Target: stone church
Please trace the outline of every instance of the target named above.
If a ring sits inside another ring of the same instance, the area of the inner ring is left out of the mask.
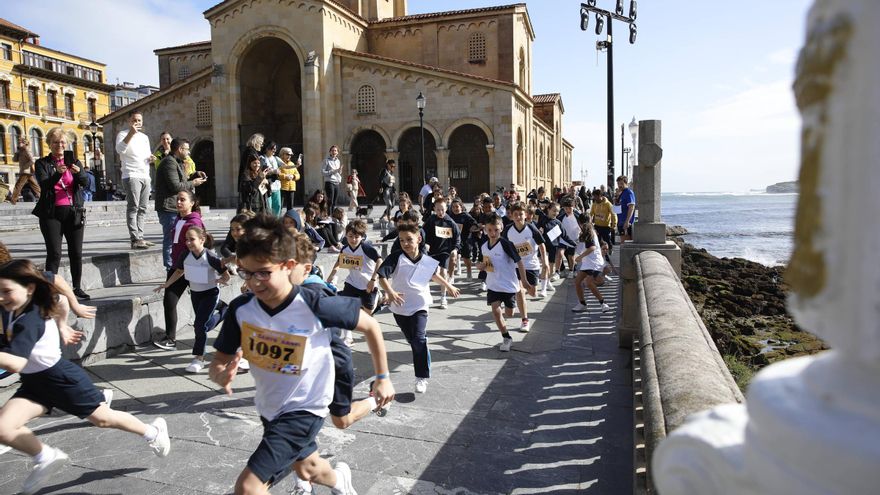
[[[535,36],[525,4],[413,15],[407,15],[407,0],[225,0],[203,13],[211,26],[211,40],[157,50],[161,90],[100,119],[107,137],[127,127],[126,118],[133,109],[143,113],[146,132],[155,146],[162,130],[190,140],[194,160],[212,179],[199,190],[205,204],[230,207],[237,203],[237,174],[242,146],[254,132],[304,155],[304,179],[297,189],[310,193],[322,185],[320,166],[331,145],[338,145],[346,173],[357,168],[368,196],[375,197],[379,173],[388,157],[398,161],[398,190],[416,193],[427,177],[437,176],[444,185],[453,184],[467,202],[478,193],[516,184],[518,190],[569,184],[571,180],[572,145],[562,137],[563,102],[559,94],[532,94],[532,47]],[[416,97],[425,95],[423,152]],[[110,164],[116,163],[118,180],[118,159],[112,146],[106,146]]]

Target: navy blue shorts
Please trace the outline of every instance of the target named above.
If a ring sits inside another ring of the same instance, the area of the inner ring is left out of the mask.
[[[556,255],[559,248],[555,246],[548,242],[549,243],[545,243],[545,247],[547,252],[548,262],[552,265],[556,260]]]
[[[516,305],[515,301],[516,293],[499,292],[491,290],[487,290],[487,305],[491,305],[495,302],[502,302],[506,308],[514,308]]]
[[[537,285],[539,278],[540,274],[540,270],[526,270],[526,277],[529,284],[533,285]],[[518,280],[521,280],[520,274],[519,270],[516,271]]]
[[[582,273],[584,273],[588,276],[594,278],[594,279],[604,275],[604,273],[599,271],[593,270],[578,270]]]
[[[378,289],[374,288],[372,293],[357,288],[345,281],[343,290],[338,293],[338,295],[357,298],[361,300],[361,306],[369,311],[374,311],[378,297]],[[375,285],[378,287],[378,281]]]
[[[355,382],[355,376],[353,368],[351,350],[348,346],[344,344],[338,331],[334,329],[331,332],[331,340],[330,345],[331,351],[334,361],[335,372],[334,393],[332,401],[328,407],[331,415],[339,417],[345,416],[350,413]]]
[[[429,252],[429,256],[439,262],[439,268],[446,269],[448,266],[448,261],[451,253],[440,253],[430,254]]]
[[[56,408],[83,419],[91,415],[105,400],[103,394],[93,384],[84,370],[78,366],[66,360],[62,359],[49,369],[35,373],[21,374],[21,385],[12,398],[23,398],[39,404],[46,408],[49,412]]]
[[[293,411],[281,415],[271,421],[261,417],[264,429],[262,440],[256,450],[248,460],[247,466],[263,483],[274,484],[288,474],[296,461],[304,460],[317,450],[316,438],[323,425],[324,419],[311,413],[303,411]]]

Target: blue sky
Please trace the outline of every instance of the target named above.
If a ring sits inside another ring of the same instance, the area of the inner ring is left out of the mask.
[[[660,119],[663,125],[663,191],[743,191],[797,178],[799,119],[791,92],[796,54],[804,38],[808,0],[743,1],[641,0],[638,5],[638,41],[630,46],[625,24],[615,23],[615,158],[620,174],[619,125],[633,119]],[[36,0],[8,2],[2,16],[41,35],[43,45],[107,63],[110,82],[158,83],[155,48],[209,39],[210,29],[201,12],[218,2],[214,0]],[[533,51],[533,86],[535,93],[561,92],[565,108],[563,136],[574,144],[574,179],[579,179],[583,167],[592,186],[604,182],[606,154],[606,62],[604,53],[597,57],[595,45],[594,18],[587,33],[579,30],[579,1],[562,0],[526,1],[536,35]],[[505,4],[488,0],[409,0],[409,14]],[[614,0],[596,0],[599,8],[614,9]]]

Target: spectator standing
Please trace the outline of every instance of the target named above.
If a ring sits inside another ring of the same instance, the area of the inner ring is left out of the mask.
[[[607,243],[610,251],[613,244],[614,232],[617,225],[617,217],[613,211],[613,206],[609,200],[601,194],[600,190],[597,189],[593,191],[593,203],[590,212],[594,228],[600,241]]]
[[[328,157],[324,160],[322,168],[322,173],[324,177],[324,188],[330,209],[336,207],[340,185],[342,181],[341,168],[341,163],[338,157],[338,149],[336,145],[330,147]]]
[[[277,146],[275,142],[270,141],[265,144],[261,157],[261,166],[264,171],[269,182],[269,191],[267,195],[267,211],[271,212],[275,217],[280,217],[282,205],[281,202],[281,183],[279,179],[279,170],[283,162],[276,156]]]
[[[282,206],[288,211],[294,208],[296,188],[296,182],[302,178],[298,169],[302,164],[302,155],[299,156],[296,162],[291,161],[293,151],[288,147],[282,147],[279,153],[281,164],[279,170],[279,176],[281,187],[280,193],[282,200]]]
[[[83,196],[85,202],[91,202],[96,191],[96,180],[93,172],[90,168],[90,166],[87,162],[84,166],[87,176],[88,182],[87,186],[83,190]]]
[[[182,191],[196,192],[194,188],[204,183],[207,179],[201,175],[187,176],[185,169],[185,163],[190,151],[190,142],[185,139],[175,139],[170,142],[169,153],[162,160],[157,169],[155,195],[155,207],[163,233],[163,264],[166,270],[171,270],[174,261],[171,256],[174,228],[178,216],[177,201],[177,194]]]
[[[132,249],[146,249],[154,244],[144,240],[144,223],[147,206],[151,189],[150,168],[152,161],[152,154],[148,136],[141,131],[143,127],[143,118],[140,112],[132,112],[129,116],[129,129],[121,131],[117,134],[115,148],[120,157],[122,168],[122,178],[126,193],[127,205],[127,223]]]
[[[10,201],[13,205],[17,202],[23,187],[28,184],[35,195],[39,196],[41,193],[41,188],[34,177],[35,169],[35,163],[33,155],[30,149],[30,141],[25,137],[19,138],[19,145],[14,155],[13,159],[17,161],[19,165],[19,173],[18,178],[14,187]]]
[[[396,192],[394,171],[396,167],[396,163],[392,158],[386,161],[385,167],[380,176],[380,183],[379,187],[380,195],[385,206],[385,210],[383,214],[383,219],[386,221],[390,220],[391,211],[396,197]]]
[[[356,211],[359,205],[358,202],[358,197],[366,196],[366,195],[361,185],[357,169],[353,169],[347,180],[347,188],[349,196],[349,211]]]
[[[635,210],[636,198],[634,193],[628,186],[628,178],[625,176],[619,176],[617,179],[617,185],[620,190],[620,195],[619,204],[622,212],[618,214],[618,232],[621,237],[621,243],[632,238],[632,225],[635,220]]]
[[[238,180],[240,181],[245,177],[249,164],[249,160],[252,155],[259,156],[265,139],[263,135],[259,133],[252,134],[246,143],[245,149],[242,152],[240,162],[240,166],[238,176]]]
[[[253,154],[249,157],[248,166],[239,184],[239,203],[237,212],[248,211],[255,213],[261,213],[266,211],[266,193],[268,190],[268,183],[265,177],[265,173],[260,169],[260,158],[257,154]]]
[[[418,204],[421,209],[423,215],[429,214],[431,212],[432,208],[425,209],[425,202],[426,198],[431,197],[434,191],[433,187],[435,184],[439,184],[439,179],[436,177],[431,177],[427,183],[422,187],[419,193],[418,200]]]
[[[39,219],[40,229],[44,239],[47,252],[45,266],[45,271],[57,273],[60,264],[62,236],[67,241],[68,253],[74,294],[80,299],[87,300],[91,297],[81,289],[82,268],[82,248],[84,229],[83,190],[89,183],[84,169],[78,160],[73,164],[64,164],[64,151],[67,147],[67,139],[61,127],[54,127],[47,132],[46,140],[51,153],[35,162],[35,174],[40,186],[41,194],[33,212]]]

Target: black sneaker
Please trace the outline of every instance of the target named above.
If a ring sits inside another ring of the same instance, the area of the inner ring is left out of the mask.
[[[168,338],[164,338],[160,340],[153,341],[153,345],[158,348],[165,350],[176,350],[176,341]]]
[[[76,288],[72,290],[74,291],[73,292],[76,297],[81,300],[89,300],[91,299],[90,295],[86,293],[80,288]]]

